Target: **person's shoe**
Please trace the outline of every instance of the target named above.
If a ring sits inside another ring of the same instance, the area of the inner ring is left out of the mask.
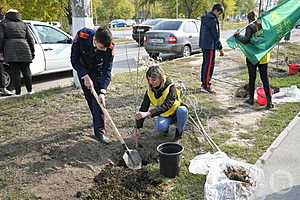
[[[203,87],[201,87],[200,90],[201,93],[209,93],[207,89]]]
[[[179,144],[182,138],[182,133],[179,133],[177,129],[176,130],[175,135],[173,140],[174,142]]]
[[[29,95],[31,95],[35,93],[35,91],[31,91],[26,93]]]
[[[109,143],[109,138],[107,137],[103,134],[100,134],[95,136],[97,140],[106,145],[110,144]]]
[[[212,94],[216,94],[216,91],[210,88],[207,89],[208,93]]]
[[[274,104],[270,103],[269,102],[265,108],[267,110],[273,109],[274,108]]]
[[[5,88],[2,88],[0,89],[1,95],[5,96],[9,96],[13,95],[13,93]]]
[[[250,98],[248,98],[244,103],[251,105],[254,105],[254,99]]]

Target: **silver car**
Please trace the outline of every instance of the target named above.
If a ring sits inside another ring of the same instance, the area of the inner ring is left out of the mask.
[[[189,56],[193,52],[201,51],[199,45],[199,41],[200,21],[193,19],[169,19],[161,22],[154,26],[151,31],[147,32],[144,38],[144,45],[146,50],[150,57],[157,59],[160,53],[172,55]]]

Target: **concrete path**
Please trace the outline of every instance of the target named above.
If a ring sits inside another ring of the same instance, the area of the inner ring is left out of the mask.
[[[290,123],[273,143],[262,157],[257,161],[256,165],[260,166],[263,170],[265,175],[264,186],[259,189],[256,194],[256,200],[299,200],[300,198],[300,133],[300,112]]]

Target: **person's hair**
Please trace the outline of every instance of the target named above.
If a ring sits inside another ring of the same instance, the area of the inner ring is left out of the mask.
[[[146,77],[149,83],[149,78],[160,79],[161,81],[161,87],[163,86],[166,81],[166,75],[163,69],[158,65],[151,65],[146,72]]]
[[[253,11],[252,11],[248,13],[247,16],[248,21],[251,22],[256,20],[256,13]]]
[[[215,10],[222,13],[224,13],[224,6],[223,8],[222,4],[218,3],[219,4],[215,4],[212,9],[213,12]]]
[[[99,27],[96,31],[95,36],[95,40],[100,43],[104,45],[104,47],[109,47],[111,45],[112,41],[112,35],[109,29],[104,29],[106,28]]]

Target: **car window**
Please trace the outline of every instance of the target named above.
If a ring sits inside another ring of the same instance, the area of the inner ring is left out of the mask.
[[[34,40],[35,44],[37,44],[37,41],[36,37],[33,32],[32,27],[28,24],[26,25],[29,27],[29,31],[31,35]]]
[[[34,25],[37,31],[42,43],[47,43],[51,44],[58,43],[67,43],[68,39],[68,37],[62,33],[55,29],[51,27],[42,25]]]
[[[141,24],[147,25],[151,25],[152,26],[157,24],[162,20],[148,20],[144,22]]]
[[[198,32],[198,30],[195,23],[193,22],[189,22],[191,21],[187,22],[184,24],[183,31],[187,33],[194,33]]]
[[[178,30],[182,23],[182,21],[163,21],[159,23],[153,27],[153,30]]]

